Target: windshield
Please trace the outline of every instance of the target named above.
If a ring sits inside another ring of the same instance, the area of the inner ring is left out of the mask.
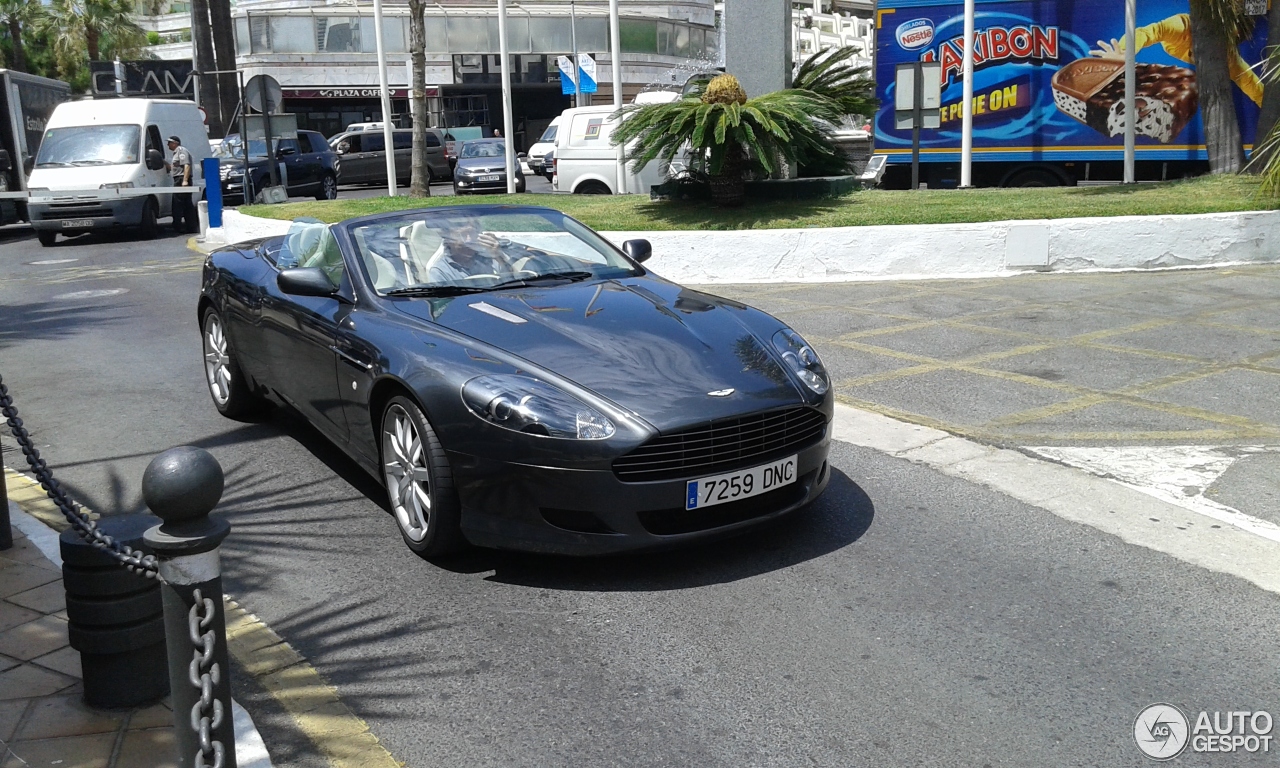
[[[351,233],[370,281],[381,294],[416,291],[441,293],[495,290],[594,278],[615,278],[641,274],[606,241],[585,226],[557,211],[540,209],[509,208],[483,212],[460,210],[417,211],[351,228]]]
[[[539,139],[539,143],[551,143],[556,140],[558,125],[552,125],[547,128]]]
[[[244,159],[244,150],[239,134],[233,134],[226,137],[214,153],[217,157],[225,159]],[[267,158],[265,140],[249,140],[250,158]]]
[[[57,128],[46,130],[37,155],[36,167],[136,164],[139,160],[141,131],[138,125],[94,125]]]
[[[487,142],[469,142],[463,145],[463,149],[461,155],[462,158],[490,158],[503,157],[505,152],[505,146],[504,142],[498,141],[491,141]]]

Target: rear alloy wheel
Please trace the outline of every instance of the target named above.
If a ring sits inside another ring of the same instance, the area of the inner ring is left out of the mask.
[[[459,504],[446,454],[422,412],[414,402],[404,396],[397,396],[388,403],[381,420],[381,451],[384,481],[391,510],[404,540],[410,549],[424,558],[442,556],[458,551],[465,545],[459,527]]]
[[[338,192],[338,186],[336,178],[331,174],[326,174],[322,179],[320,192],[316,196],[316,200],[333,200],[337,198]]]
[[[263,402],[250,388],[244,378],[229,344],[221,318],[216,309],[210,308],[205,312],[202,324],[202,338],[207,384],[214,403],[221,414],[230,418],[238,418],[252,414]]]

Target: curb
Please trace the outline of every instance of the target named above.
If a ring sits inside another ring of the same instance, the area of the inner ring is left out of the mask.
[[[229,597],[224,596],[228,651],[250,676],[292,717],[296,725],[335,768],[402,768],[402,764],[391,756],[361,718],[355,716],[309,662],[264,623]],[[50,561],[61,565],[57,535],[71,527],[37,482],[5,466],[3,474],[15,524]],[[272,763],[249,713],[233,700],[237,739],[238,763],[245,768],[272,768]],[[93,520],[101,516],[77,504]]]

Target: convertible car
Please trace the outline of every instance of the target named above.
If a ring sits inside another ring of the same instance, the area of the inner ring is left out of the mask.
[[[598,554],[657,548],[731,533],[778,518],[815,500],[828,484],[829,425],[834,411],[828,374],[813,349],[794,331],[764,312],[671,283],[643,267],[652,250],[647,240],[629,240],[619,249],[578,221],[554,210],[519,206],[467,206],[415,210],[353,219],[336,224],[296,221],[288,235],[218,249],[205,262],[198,309],[208,386],[217,410],[234,419],[272,401],[293,407],[383,485],[405,543],[423,557],[444,555],[467,544],[569,554]]]

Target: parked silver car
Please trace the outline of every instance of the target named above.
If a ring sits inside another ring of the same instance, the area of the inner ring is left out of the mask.
[[[387,180],[385,153],[385,136],[381,130],[347,131],[330,139],[330,143],[341,158],[341,174],[339,180],[341,184],[385,184]],[[426,138],[427,165],[433,182],[447,180],[452,175],[445,151],[444,133],[436,129],[427,129]],[[408,129],[398,129],[393,132],[397,184],[409,184],[411,175],[412,131]]]

